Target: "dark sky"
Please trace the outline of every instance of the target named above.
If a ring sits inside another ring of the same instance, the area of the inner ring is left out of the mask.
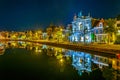
[[[83,14],[86,15],[90,12],[90,13],[92,17],[101,18],[105,18],[114,17],[120,14],[120,0],[0,0],[0,31],[2,30],[17,31],[32,30],[34,29],[45,28],[51,23],[58,25],[64,25],[66,26],[69,22],[70,24],[75,13],[77,14],[78,12],[82,10]]]

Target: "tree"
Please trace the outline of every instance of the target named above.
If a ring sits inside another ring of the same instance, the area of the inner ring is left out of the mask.
[[[117,34],[116,39],[114,44],[120,44],[120,35],[118,35]]]
[[[104,27],[104,32],[108,34],[108,43],[109,43],[112,41],[110,40],[115,41],[114,35],[117,33],[117,28],[115,27],[116,19],[107,19],[109,20],[105,20],[106,25]],[[111,39],[111,38],[112,38],[113,39]]]
[[[3,38],[7,38],[7,33],[5,32],[1,32],[1,35]]]
[[[120,20],[120,13],[117,17],[117,20]]]
[[[52,24],[50,24],[46,30],[48,38],[48,40],[54,39],[53,38],[53,33],[55,29],[56,26]]]

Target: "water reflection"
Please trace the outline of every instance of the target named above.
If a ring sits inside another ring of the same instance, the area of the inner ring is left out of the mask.
[[[77,69],[80,75],[81,75],[83,71],[85,71],[90,72],[91,70],[91,63],[92,57],[91,59],[91,54],[88,54],[84,52],[79,52],[71,50],[70,50],[64,55],[69,56],[72,58],[72,64],[76,69],[76,71]]]
[[[111,68],[109,68],[114,70],[114,71],[113,72],[113,77],[114,76],[115,76],[114,80],[116,80],[120,78],[120,74],[118,73],[120,71],[120,60],[119,60],[115,58],[104,57],[102,56],[89,54],[85,52],[82,52],[70,50],[64,55],[69,56],[72,58],[72,64],[76,69],[80,75],[83,75],[81,74],[85,72],[89,73],[93,71],[95,67],[96,69],[96,67],[99,68],[102,72],[103,70],[103,74],[105,70],[106,71],[110,66],[111,64]],[[112,72],[109,72],[109,69],[107,73],[105,74],[108,75],[110,74],[108,73],[112,73]],[[114,72],[115,70],[116,71],[118,71],[118,72]],[[111,74],[109,77],[112,76]]]
[[[0,55],[3,55],[5,51],[5,45],[2,43],[0,43]]]
[[[65,49],[51,46],[48,46],[36,43],[25,42],[17,41],[19,42],[10,41],[8,42],[3,42],[1,43],[5,45],[4,50],[10,48],[24,48],[24,49],[33,51],[35,55],[43,54],[43,53],[49,56],[50,57],[55,57],[58,61],[59,66],[60,64],[60,72],[63,72],[64,70],[64,64],[71,63],[71,64],[73,67],[74,68],[78,71],[78,74],[83,75],[83,73],[88,72],[86,73],[90,73],[96,68],[95,65],[97,65],[97,66],[101,71],[110,66],[108,65],[111,64],[111,67],[118,72],[115,73],[115,76],[116,80],[119,79],[120,73],[119,75],[120,65],[120,60],[116,58],[105,57],[103,56],[90,54],[85,52],[76,51],[70,50]],[[4,53],[5,52],[1,53],[0,51],[0,55],[3,55]]]

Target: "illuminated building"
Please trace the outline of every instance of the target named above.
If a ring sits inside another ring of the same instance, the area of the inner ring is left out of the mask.
[[[118,35],[120,35],[120,20],[115,22],[117,23],[115,24],[118,30],[117,36]]]
[[[7,39],[8,38],[8,34],[10,34],[6,31],[2,31],[1,33],[0,31],[0,39]]]
[[[102,43],[107,43],[107,39],[108,35],[105,33],[104,32],[103,28],[106,24],[105,25],[104,19],[99,20],[97,19],[93,19],[92,22],[93,26],[92,24],[93,27],[92,31],[94,35],[93,35],[92,39],[93,38],[92,40],[95,42]]]
[[[47,38],[47,33],[45,32],[43,32],[42,36],[43,40],[46,40]]]
[[[74,18],[72,22],[72,35],[70,37],[70,41],[73,42],[79,42],[90,43],[91,41],[91,30],[90,32],[91,28],[91,19],[90,15],[86,16],[83,16],[81,11],[79,14],[74,16]]]

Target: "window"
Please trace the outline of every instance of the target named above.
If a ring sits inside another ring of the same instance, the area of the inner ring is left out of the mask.
[[[104,33],[103,32],[102,28],[101,30],[100,28],[100,34]]]
[[[103,24],[101,23],[100,22],[99,27],[103,27]]]
[[[83,30],[82,29],[83,26],[81,22],[79,24],[79,30]]]
[[[80,30],[82,30],[83,29],[83,25],[81,24],[80,26]]]
[[[89,24],[90,21],[88,20],[87,19],[86,24]]]

